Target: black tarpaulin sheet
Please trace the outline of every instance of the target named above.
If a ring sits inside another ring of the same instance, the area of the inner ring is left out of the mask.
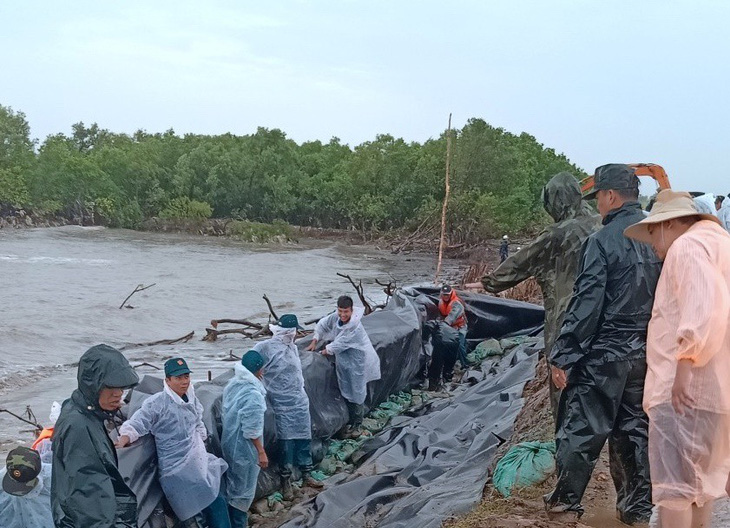
[[[435,304],[424,294],[427,290],[407,290],[394,295],[386,308],[363,318],[363,324],[381,360],[381,379],[370,384],[366,406],[373,407],[386,400],[389,395],[418,384],[424,353],[422,328],[430,309],[432,315]],[[315,449],[319,440],[331,437],[347,422],[347,409],[338,388],[334,362],[331,358],[303,350],[310,342],[306,339],[299,342],[306,391],[309,397]],[[470,324],[470,337],[498,337],[531,332],[543,318],[542,307],[476,294],[463,296],[467,306]],[[196,394],[204,408],[204,422],[209,433],[208,449],[220,457],[220,414],[222,391],[232,374],[226,373],[209,382],[195,383]],[[141,512],[151,511],[159,502],[155,487],[151,485],[148,476],[156,474],[156,464],[147,449],[148,456],[122,456],[119,461],[127,475],[141,475],[133,481]],[[145,398],[163,388],[161,380],[147,376],[132,394],[128,411],[133,412]],[[265,427],[265,444],[272,460],[276,459],[276,445],[274,415],[268,406]],[[276,468],[272,467],[260,475],[257,497],[273,492],[278,482]],[[140,526],[145,528],[145,519],[140,516]]]
[[[538,357],[538,348],[518,346],[508,357],[497,360],[496,373],[470,388],[452,400],[435,404],[435,408],[426,415],[415,417],[378,435],[364,445],[364,450],[370,452],[354,474],[324,491],[311,501],[298,507],[298,513],[284,527],[339,528],[374,526],[385,528],[438,528],[446,517],[468,511],[478,503],[488,476],[488,466],[501,442],[510,436],[514,422],[523,404],[521,396],[525,384],[533,378]],[[482,368],[491,369],[494,360],[487,360]]]

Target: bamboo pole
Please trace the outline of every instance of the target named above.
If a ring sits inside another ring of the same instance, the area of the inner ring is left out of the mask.
[[[441,233],[438,256],[436,275],[434,281],[434,283],[438,285],[438,281],[442,266],[443,253],[445,245],[446,235],[446,217],[449,197],[450,195],[450,173],[451,151],[451,121],[452,115],[450,112],[448,123],[447,133],[446,137],[447,141],[446,166],[445,177],[445,195],[442,208],[441,227]]]

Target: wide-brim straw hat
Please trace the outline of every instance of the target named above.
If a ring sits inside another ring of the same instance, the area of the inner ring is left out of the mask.
[[[659,192],[653,207],[648,217],[641,221],[628,227],[624,231],[624,235],[629,238],[645,243],[651,243],[651,239],[647,226],[678,218],[694,216],[699,217],[704,220],[709,220],[722,225],[719,219],[713,215],[700,213],[697,209],[695,204],[690,194],[686,192],[678,192],[667,189]]]

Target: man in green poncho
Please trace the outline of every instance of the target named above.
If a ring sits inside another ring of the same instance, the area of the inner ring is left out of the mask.
[[[493,272],[483,277],[479,283],[465,285],[470,288],[483,287],[487,292],[498,293],[513,287],[531,277],[535,277],[542,291],[545,313],[545,350],[549,352],[559,333],[564,315],[573,292],[573,287],[579,266],[581,251],[584,241],[600,227],[600,218],[583,205],[579,181],[568,172],[561,172],[551,178],[542,191],[542,198],[545,209],[556,222],[543,230],[534,241],[509,257]],[[560,392],[550,380],[551,406],[555,418]]]

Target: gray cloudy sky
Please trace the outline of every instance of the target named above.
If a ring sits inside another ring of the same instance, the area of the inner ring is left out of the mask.
[[[721,0],[607,1],[578,0],[524,1],[286,1],[270,2],[216,1],[27,1],[0,4],[0,103],[26,113],[34,138],[71,130],[69,125],[80,120],[124,133],[143,128],[153,133],[173,127],[177,132],[250,134],[259,126],[280,128],[297,141],[338,137],[353,145],[385,132],[420,142],[441,133],[451,111],[457,127],[475,116],[515,133],[526,131],[588,170],[606,162],[656,162],[667,168],[675,188],[730,193],[726,154],[730,130],[729,3]]]

